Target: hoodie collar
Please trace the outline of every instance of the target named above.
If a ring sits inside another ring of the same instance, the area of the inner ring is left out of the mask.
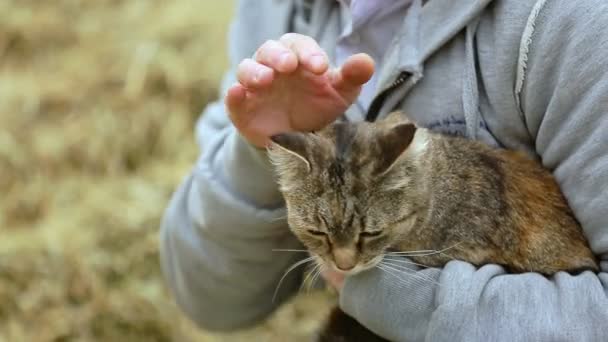
[[[393,41],[389,50],[386,55],[379,74],[378,85],[378,94],[388,88],[401,73],[406,72],[412,74],[415,80],[421,79],[423,72],[423,64],[428,58],[448,41],[461,31],[474,19],[479,15],[492,0],[429,0],[422,7],[422,0],[414,0],[403,22],[402,28],[398,35]]]

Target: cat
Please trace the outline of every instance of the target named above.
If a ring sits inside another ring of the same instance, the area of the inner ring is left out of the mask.
[[[396,112],[377,122],[337,122],[318,132],[310,133],[293,132],[273,136],[269,152],[287,208],[287,219],[290,229],[323,267],[351,275],[377,266],[389,251],[449,250],[449,253],[422,253],[409,257],[415,262],[430,267],[441,267],[453,258],[479,266],[490,263],[501,265],[511,273],[536,272],[549,276],[559,271],[578,272],[586,270],[598,271],[598,264],[578,223],[551,173],[522,152],[493,148],[481,142],[435,133],[410,123],[402,112]],[[357,322],[336,308],[320,337],[319,341],[385,341],[371,333],[365,339],[349,335],[344,331],[360,331]]]

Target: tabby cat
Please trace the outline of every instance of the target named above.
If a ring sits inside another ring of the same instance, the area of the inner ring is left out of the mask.
[[[585,270],[598,271],[598,264],[575,218],[552,175],[536,161],[519,152],[492,148],[480,142],[435,133],[408,122],[402,113],[397,112],[382,121],[353,123],[337,122],[316,133],[285,133],[273,137],[269,155],[277,172],[280,189],[286,201],[288,223],[292,231],[322,266],[350,275],[377,266],[389,251],[449,250],[449,253],[423,253],[410,259],[430,267],[440,267],[453,258],[479,266],[490,263],[503,265],[510,272],[536,272],[547,275],[562,271],[577,272]],[[320,341],[384,341],[371,333],[364,337],[365,331],[357,322],[337,309],[320,336]]]

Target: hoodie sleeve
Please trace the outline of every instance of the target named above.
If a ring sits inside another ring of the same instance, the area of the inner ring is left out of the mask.
[[[600,0],[584,1],[548,0],[537,17],[527,60],[526,78],[521,94],[522,115],[544,166],[553,172],[577,218],[580,222],[594,252],[602,262],[599,275],[589,272],[573,275],[561,272],[549,278],[534,273],[508,274],[499,266],[492,265],[476,268],[464,262],[452,261],[442,269],[420,270],[412,266],[396,268],[390,274],[376,270],[347,279],[341,297],[341,305],[344,310],[381,335],[397,341],[605,341],[608,334],[608,62],[608,2]]]
[[[244,0],[239,2],[236,18],[231,27],[229,42],[232,68],[225,76],[219,101],[208,106],[197,125],[197,138],[203,152],[193,169],[174,194],[166,210],[161,226],[161,264],[165,279],[178,304],[192,320],[202,327],[212,330],[229,330],[243,327],[263,319],[299,285],[300,276],[296,270],[282,282],[278,297],[273,301],[273,294],[284,271],[297,260],[297,253],[276,253],[273,249],[302,248],[287,228],[283,201],[264,151],[258,150],[243,140],[228,120],[222,100],[227,88],[236,82],[234,69],[241,60],[252,55],[256,48],[267,39],[276,38],[286,29],[290,2],[259,1]]]

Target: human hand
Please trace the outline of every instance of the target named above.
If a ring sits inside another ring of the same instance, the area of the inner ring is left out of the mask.
[[[288,32],[277,41],[269,40],[258,49],[253,59],[245,59],[239,65],[237,71],[238,83],[229,88],[225,101],[231,120],[239,132],[253,145],[259,147],[266,147],[273,135],[293,131],[311,131],[318,130],[334,121],[354,102],[361,90],[362,85],[370,79],[374,71],[374,62],[367,54],[357,54],[349,57],[341,68],[330,69],[327,55],[311,37]]]

